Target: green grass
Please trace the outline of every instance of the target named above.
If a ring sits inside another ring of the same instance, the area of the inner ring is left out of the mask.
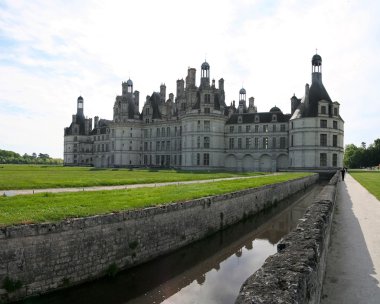
[[[251,176],[263,174],[255,172],[245,173],[219,172],[196,172],[169,170],[129,169],[101,169],[85,167],[42,166],[36,165],[0,165],[0,190],[31,189],[74,187],[100,186],[111,185],[119,185],[140,184],[161,182],[182,181],[212,179],[237,176]]]
[[[306,176],[311,173],[283,173],[283,174],[246,179],[227,181],[221,181],[209,183],[169,186],[153,188],[141,188],[125,190],[119,190],[88,192],[64,193],[46,193],[31,195],[24,195],[9,197],[0,197],[0,226],[15,224],[58,221],[66,218],[81,217],[112,212],[158,205],[173,202],[183,201],[207,196],[214,195],[281,182]]]
[[[380,171],[354,171],[350,170],[349,173],[353,177],[364,187],[380,201]]]

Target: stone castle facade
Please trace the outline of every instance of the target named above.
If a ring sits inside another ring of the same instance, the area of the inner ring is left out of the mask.
[[[141,112],[139,111],[140,93],[134,89],[132,80],[122,83],[122,94],[117,96],[114,104],[112,120],[100,119],[96,115],[93,128],[91,119],[84,116],[83,107],[84,99],[80,96],[77,101],[77,113],[73,115],[71,125],[64,130],[64,164],[70,166],[121,167],[170,167],[183,169],[276,171],[281,170],[332,170],[341,167],[343,162],[343,151],[344,123],[339,113],[339,103],[332,101],[322,83],[322,58],[317,54],[312,57],[312,85],[306,84],[304,97],[300,99],[295,96],[291,97],[291,114],[285,114],[276,106],[265,112],[258,112],[253,97],[249,97],[247,106],[246,90],[242,88],[239,92],[239,100],[237,105],[233,102],[227,106],[225,99],[224,81],[222,77],[216,87],[215,80],[210,81],[210,65],[205,61],[201,66],[200,85],[196,86],[196,70],[189,67],[186,79],[177,80],[176,97],[171,93],[166,98],[166,86],[162,84],[159,91],[147,96]]]

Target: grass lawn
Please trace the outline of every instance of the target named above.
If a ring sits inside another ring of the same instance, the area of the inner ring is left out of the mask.
[[[119,185],[138,184],[162,182],[213,179],[237,176],[251,176],[265,174],[256,172],[244,173],[220,172],[213,173],[205,172],[196,172],[169,170],[129,169],[103,169],[84,167],[43,166],[37,165],[0,165],[0,190],[31,189],[56,188],[69,187],[103,186],[108,185]]]
[[[380,201],[380,171],[355,171],[349,170],[349,174],[353,177],[364,187],[371,193]]]
[[[24,195],[9,197],[0,197],[0,226],[24,223],[46,222],[57,221],[68,218],[86,216],[120,211],[130,209],[139,208],[173,202],[182,201],[219,194],[281,182],[310,175],[310,173],[283,173],[283,174],[246,179],[229,181],[222,181],[210,183],[169,186],[153,188],[143,188],[124,190],[98,191],[94,192],[59,193],[55,194],[46,193],[31,195]]]

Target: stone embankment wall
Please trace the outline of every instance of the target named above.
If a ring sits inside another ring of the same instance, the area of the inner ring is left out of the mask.
[[[12,226],[0,228],[0,301],[7,302],[74,285],[106,275],[112,275],[118,271],[152,259],[198,240],[275,204],[279,201],[318,181],[318,175],[312,175],[304,178],[247,190],[183,202],[174,203],[148,208],[83,218],[71,219],[53,223]]]
[[[261,304],[274,304],[278,303],[289,304],[319,303],[326,263],[329,242],[336,197],[336,188],[339,181],[339,172],[337,172],[330,181],[323,189],[313,203],[307,210],[301,222],[296,229],[286,236],[277,246],[278,253],[269,257],[261,268],[250,277],[246,281],[241,288],[236,304],[250,303]]]

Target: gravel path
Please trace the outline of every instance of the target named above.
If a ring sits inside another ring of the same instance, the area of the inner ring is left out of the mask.
[[[380,303],[380,289],[379,285],[380,277],[380,202],[353,178],[347,174],[345,180],[339,183],[338,190],[337,203],[333,221],[331,243],[327,258],[326,272],[323,287],[321,304],[339,303],[350,304],[376,304]]]
[[[147,187],[159,187],[171,185],[188,184],[205,183],[221,181],[242,179],[253,178],[261,177],[266,175],[259,175],[255,176],[251,176],[245,177],[246,176],[225,178],[202,180],[187,181],[169,182],[159,183],[137,184],[124,185],[104,186],[83,187],[61,188],[33,189],[11,190],[3,190],[3,196],[28,195],[40,193],[51,193],[70,192],[93,191],[112,190],[129,189]],[[277,172],[273,174],[278,174]]]

